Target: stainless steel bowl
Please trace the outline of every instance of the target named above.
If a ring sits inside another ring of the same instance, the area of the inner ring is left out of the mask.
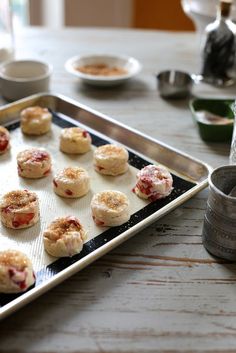
[[[186,98],[191,92],[193,85],[194,81],[191,75],[185,72],[173,70],[170,70],[161,72],[157,75],[157,80],[158,88],[160,95],[164,98],[175,99]]]

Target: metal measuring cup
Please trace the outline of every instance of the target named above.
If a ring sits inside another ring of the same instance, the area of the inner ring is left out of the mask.
[[[235,192],[236,180],[236,165],[229,165],[220,167],[214,170],[209,177],[209,195],[207,203],[207,208],[205,214],[202,234],[203,240],[203,244],[208,251],[214,255],[232,261],[236,261],[236,196]]]
[[[191,93],[194,84],[199,83],[202,79],[201,75],[190,74],[186,72],[175,70],[168,70],[160,72],[156,77],[157,79],[157,87],[160,93],[163,98],[172,99],[184,98],[188,97]]]

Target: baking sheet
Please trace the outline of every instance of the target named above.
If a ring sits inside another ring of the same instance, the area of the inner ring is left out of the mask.
[[[95,172],[93,168],[92,157],[93,151],[80,156],[67,155],[59,151],[59,135],[61,128],[73,126],[85,126],[79,122],[73,120],[55,109],[53,113],[53,131],[40,137],[28,137],[22,134],[19,127],[19,122],[11,123],[8,127],[11,133],[12,145],[10,152],[0,157],[2,176],[0,188],[0,193],[4,193],[13,189],[26,188],[36,192],[39,196],[41,217],[40,222],[31,228],[20,230],[10,230],[0,225],[0,249],[15,248],[24,251],[31,258],[36,274],[36,285],[23,294],[11,295],[0,294],[0,318],[4,317],[31,300],[84,267],[131,236],[144,227],[180,204],[208,184],[200,174],[200,170],[204,170],[205,166],[196,161],[197,173],[201,182],[190,182],[188,178],[172,173],[174,184],[174,190],[167,198],[153,202],[142,200],[132,193],[132,189],[135,184],[137,170],[151,163],[152,159],[139,154],[129,149],[129,171],[123,175],[115,177],[103,176]],[[42,234],[46,227],[54,218],[60,216],[73,215],[78,217],[88,231],[88,238],[81,253],[69,258],[57,259],[47,254],[43,249]],[[104,189],[120,190],[126,194],[130,200],[132,214],[130,221],[118,227],[110,228],[97,227],[92,220],[90,209],[90,202],[93,194]],[[85,196],[79,199],[67,199],[59,197],[53,192],[52,183],[53,175],[66,166],[73,166],[78,165],[87,169],[91,177],[91,191]],[[33,180],[20,178],[17,173],[16,154],[20,151],[31,146],[38,146],[46,148],[52,154],[53,164],[53,173],[46,178]],[[92,134],[93,148],[113,141],[89,128],[86,129]],[[22,106],[16,102],[4,111],[8,114],[13,109],[15,118]],[[27,106],[32,105],[32,100],[28,99]],[[176,154],[176,158],[182,158],[181,155]]]
[[[40,137],[28,137],[22,134],[20,129],[17,128],[11,131],[11,151],[5,155],[1,161],[1,168],[4,168],[4,175],[1,179],[0,193],[2,194],[12,190],[23,189],[28,189],[35,192],[38,195],[40,203],[40,222],[34,226],[29,228],[16,230],[7,228],[0,224],[0,242],[2,250],[11,248],[20,250],[24,252],[32,259],[33,267],[38,272],[42,267],[55,261],[55,257],[50,256],[44,251],[43,244],[42,235],[45,229],[55,218],[55,213],[57,217],[74,216],[78,217],[87,231],[87,242],[103,232],[105,228],[96,226],[91,216],[90,205],[92,197],[95,193],[105,190],[118,190],[126,194],[130,200],[131,214],[133,214],[147,205],[148,202],[137,197],[132,191],[135,184],[137,168],[130,166],[128,172],[122,175],[115,177],[103,176],[96,172],[93,167],[93,153],[95,145],[89,153],[81,155],[70,155],[62,153],[59,149],[59,136],[61,128],[54,123],[52,132]],[[52,184],[53,176],[64,168],[69,166],[79,166],[84,168],[89,172],[91,183],[91,191],[86,195],[78,199],[69,199],[58,196],[54,193]],[[16,158],[18,152],[31,147],[43,147],[49,152],[52,157],[52,173],[47,177],[39,179],[29,179],[18,177],[17,171]]]

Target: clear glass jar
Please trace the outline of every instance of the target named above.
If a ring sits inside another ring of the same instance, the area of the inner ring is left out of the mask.
[[[214,22],[209,24],[206,28],[203,42],[201,60],[202,58],[201,73],[203,81],[216,86],[225,86],[234,84],[235,80],[235,68],[236,46],[236,25],[231,21],[230,16],[232,2],[228,0],[221,0],[219,3],[217,16]]]
[[[0,63],[4,61],[10,60],[13,59],[14,55],[14,40],[13,35],[12,16],[11,1],[9,0],[0,0]]]
[[[236,100],[235,102],[232,106],[232,109],[234,113],[234,124],[232,140],[231,145],[229,160],[229,164],[236,164]]]

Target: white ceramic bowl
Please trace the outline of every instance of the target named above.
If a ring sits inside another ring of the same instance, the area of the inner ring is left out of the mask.
[[[66,70],[70,73],[81,79],[84,82],[92,85],[99,86],[112,86],[117,85],[123,83],[133,77],[139,73],[141,69],[141,65],[138,60],[134,58],[121,55],[96,54],[94,55],[86,55],[76,56],[68,59],[65,65]],[[104,64],[110,67],[117,67],[125,69],[127,73],[120,75],[105,76],[88,74],[83,73],[78,71],[77,67],[87,65],[95,65],[97,64]]]
[[[0,91],[3,97],[10,101],[12,101],[37,93],[41,92],[45,92],[49,90],[50,77],[52,73],[52,66],[46,63],[40,61],[32,60],[14,60],[12,61],[6,62],[0,65]]]

